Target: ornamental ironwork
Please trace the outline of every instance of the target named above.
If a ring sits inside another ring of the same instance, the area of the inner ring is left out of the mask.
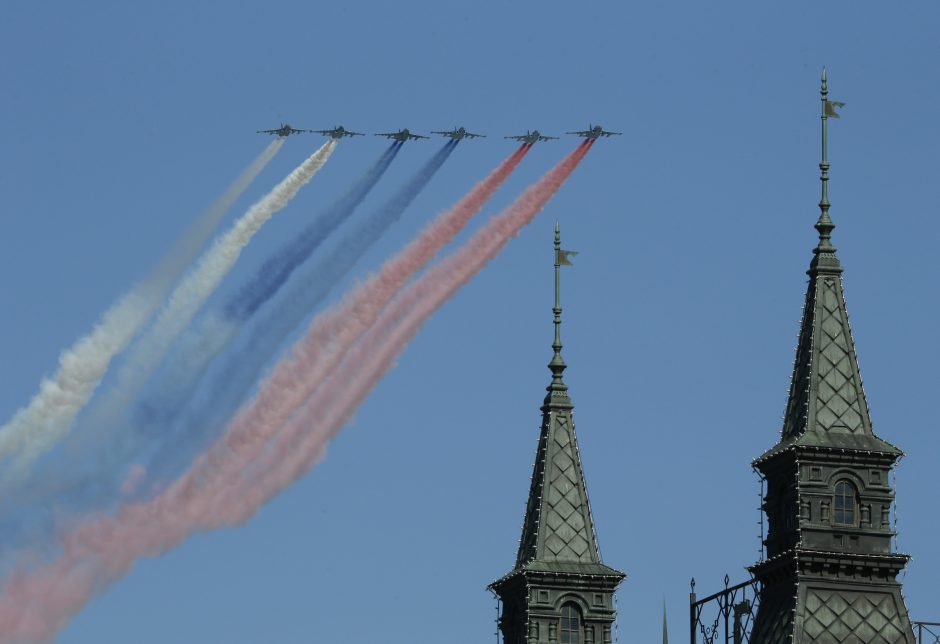
[[[724,578],[724,589],[705,598],[698,600],[695,590],[695,578],[691,582],[690,605],[690,644],[750,644],[751,631],[760,595],[759,580],[753,579],[729,587],[730,579],[726,574]],[[940,644],[940,622],[912,621],[916,644]]]
[[[749,644],[751,628],[759,599],[759,583],[755,578],[729,587],[730,579],[727,574],[724,578],[725,589],[699,600],[695,592],[695,578],[691,581],[690,604],[690,643],[697,644]]]

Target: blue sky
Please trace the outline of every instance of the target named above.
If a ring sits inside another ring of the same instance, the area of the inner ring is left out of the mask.
[[[300,128],[346,127],[371,132],[408,127],[420,133],[461,124],[490,138],[462,143],[431,184],[359,268],[359,277],[412,237],[429,218],[452,203],[514,148],[501,137],[535,127],[553,135],[599,122],[625,136],[599,143],[542,215],[432,319],[331,448],[325,461],[241,528],[202,535],[163,557],[143,562],[81,613],[61,635],[60,642],[406,642],[429,639],[468,644],[493,638],[494,605],[484,587],[514,562],[551,354],[551,228],[560,219],[565,246],[581,251],[563,281],[565,359],[598,534],[605,561],[629,574],[619,594],[621,640],[642,642],[658,636],[663,596],[674,633],[684,634],[689,578],[696,576],[701,593],[718,587],[725,572],[740,580],[758,555],[758,482],[748,463],[778,438],[818,212],[819,71],[828,65],[831,98],[848,103],[830,129],[831,202],[850,315],[876,432],[908,452],[897,473],[900,549],[915,556],[905,575],[905,594],[914,619],[939,620],[934,580],[940,572],[935,461],[940,447],[934,403],[938,389],[938,204],[940,8],[927,1],[890,7],[873,3],[441,2],[282,2],[42,3],[8,0],[0,24],[0,170],[1,220],[0,416],[6,418],[27,401],[62,349],[88,330],[106,307],[145,273],[181,231],[267,143],[253,131],[287,121]],[[223,297],[362,172],[386,144],[369,137],[344,141],[319,176],[261,232],[220,291]],[[494,213],[575,145],[567,139],[537,146],[486,210]],[[321,143],[319,139],[293,137],[232,213],[243,211]],[[408,143],[363,209],[391,194],[440,144]]]

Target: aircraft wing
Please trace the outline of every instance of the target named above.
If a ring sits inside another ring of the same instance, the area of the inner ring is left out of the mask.
[[[362,133],[346,130],[344,135],[351,136],[364,136],[364,134]]]
[[[310,130],[311,133],[317,133],[323,135],[332,135],[333,131],[334,130]]]
[[[593,133],[589,130],[585,130],[587,131],[578,131],[566,132],[566,134],[571,135],[575,135],[583,137],[585,137],[589,136]]]
[[[528,137],[524,135],[517,135],[515,136],[507,136],[503,138],[508,139],[519,141],[525,141]]]
[[[485,138],[486,135],[472,133],[468,133],[464,136],[466,136],[470,138]]]
[[[549,140],[556,140],[560,137],[555,136],[541,135],[540,134],[539,139],[545,141]]]
[[[256,131],[256,133],[275,134],[279,131],[277,130],[258,130],[260,131]]]
[[[430,138],[428,136],[413,134],[409,134],[409,138],[416,139],[414,140],[422,139],[426,139]]]
[[[602,131],[602,136],[610,137],[616,135],[622,135],[622,132],[604,131],[603,133]]]
[[[288,129],[290,133],[303,133],[308,132],[308,130],[292,128],[292,127]]]
[[[375,136],[381,136],[389,138],[393,138],[397,136],[398,135],[397,131],[392,133],[376,133]]]

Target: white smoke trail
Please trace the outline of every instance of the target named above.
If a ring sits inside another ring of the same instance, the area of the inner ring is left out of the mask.
[[[115,355],[124,349],[153,315],[171,288],[191,264],[226,212],[281,148],[284,139],[278,139],[267,146],[214,203],[189,227],[146,278],[104,313],[96,327],[60,355],[58,371],[52,376],[41,381],[39,391],[26,406],[18,410],[10,421],[0,428],[0,460],[22,449],[33,435],[62,433],[70,425],[79,411],[87,404]]]
[[[89,435],[85,438],[96,442],[112,431],[129,403],[137,396],[175,339],[189,324],[202,305],[234,265],[244,248],[267,220],[286,205],[326,162],[336,146],[336,140],[330,140],[293,171],[263,198],[252,206],[235,224],[206,251],[196,266],[176,287],[151,327],[132,348],[118,375],[114,388],[92,409],[88,419]],[[4,479],[8,483],[21,479],[35,460],[58,443],[68,432],[70,425],[58,424],[42,432],[33,432],[27,437]]]

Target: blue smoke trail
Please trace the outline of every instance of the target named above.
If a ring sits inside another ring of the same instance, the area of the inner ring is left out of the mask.
[[[26,497],[31,504],[45,505],[53,498],[62,499],[69,508],[89,507],[114,494],[117,487],[116,477],[133,455],[138,454],[145,438],[165,435],[191,399],[214,358],[228,346],[250,316],[286,282],[292,271],[320,245],[325,238],[353,213],[382,177],[402,147],[402,142],[393,142],[343,196],[327,209],[291,243],[265,264],[261,271],[219,312],[209,312],[199,325],[178,340],[173,355],[146,397],[136,406],[126,430],[109,444],[96,446],[97,455],[73,447],[66,458],[55,459],[46,466],[41,485],[34,481],[28,490],[21,490],[6,500],[0,500],[0,514],[11,515],[15,521],[25,519]],[[47,506],[29,523],[50,522]],[[11,532],[5,521],[0,521],[0,535]],[[11,512],[14,508],[18,510],[15,517]]]
[[[160,382],[154,387],[155,393],[139,403],[134,415],[134,425],[160,430],[175,418],[187,403],[215,357],[227,348],[247,320],[286,283],[293,271],[308,258],[331,233],[351,215],[377,184],[399,152],[403,144],[397,141],[391,144],[365,173],[346,192],[342,197],[324,211],[306,228],[265,262],[258,272],[224,304],[221,312],[209,312],[197,328],[187,333],[180,343]]]
[[[457,146],[457,141],[448,141],[399,191],[341,238],[335,249],[293,281],[276,308],[267,312],[250,333],[244,346],[225,360],[212,383],[207,404],[185,419],[181,439],[160,446],[148,469],[150,476],[171,476],[183,466],[195,446],[201,446],[234,411],[257,381],[265,365],[281,344],[327,296],[335,285],[348,273],[368,250],[402,215],[407,208],[429,183]]]
[[[376,184],[399,152],[403,144],[397,141],[392,143],[367,173],[338,201],[318,217],[296,237],[277,253],[266,261],[257,273],[229,300],[224,309],[226,317],[242,320],[246,320],[277,292],[288,279],[294,270],[305,261],[333,231],[349,217]]]

